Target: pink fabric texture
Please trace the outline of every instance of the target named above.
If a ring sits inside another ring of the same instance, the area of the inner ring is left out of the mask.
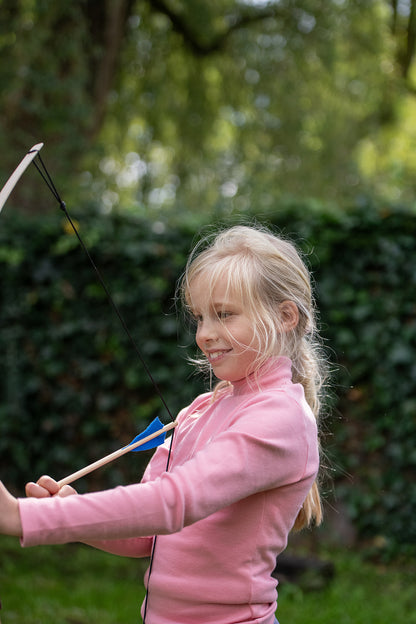
[[[178,415],[179,424],[175,433],[170,470],[165,472],[169,441],[158,448],[148,466],[141,483],[90,494],[48,499],[19,499],[23,531],[22,546],[82,541],[116,554],[134,557],[149,556],[153,535],[158,535],[153,568],[150,580],[147,624],[198,624],[273,623],[277,597],[275,578],[271,576],[278,554],[286,547],[288,535],[317,473],[319,461],[316,421],[305,400],[302,386],[291,382],[291,362],[286,358],[274,358],[263,368],[261,377],[238,382],[212,402],[211,393],[201,395]]]

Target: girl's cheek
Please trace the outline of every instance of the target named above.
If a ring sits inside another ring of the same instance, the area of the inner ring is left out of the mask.
[[[203,350],[202,346],[203,344],[203,342],[200,330],[198,329],[197,328],[195,335],[195,340],[197,345],[200,350]]]

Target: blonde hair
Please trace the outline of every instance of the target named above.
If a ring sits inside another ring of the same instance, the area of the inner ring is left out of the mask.
[[[218,280],[226,276],[228,289],[242,300],[247,316],[252,319],[255,336],[262,349],[255,360],[251,373],[257,373],[272,355],[285,355],[291,359],[293,382],[303,384],[306,399],[317,419],[320,411],[320,400],[324,377],[323,359],[317,333],[315,309],[309,272],[293,244],[273,234],[265,228],[244,226],[234,226],[217,234],[213,241],[201,249],[204,241],[197,246],[191,254],[180,284],[180,296],[187,308],[191,308],[190,287],[193,280],[202,275],[206,278],[208,299],[212,293]],[[315,481],[303,504],[293,527],[298,530],[312,523],[319,524],[323,518],[318,485]],[[297,326],[288,331],[284,329],[278,306],[286,301],[295,302],[299,315]],[[221,381],[216,388],[217,392],[229,384]]]

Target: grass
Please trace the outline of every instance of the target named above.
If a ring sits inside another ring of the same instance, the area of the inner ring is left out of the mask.
[[[59,546],[22,549],[16,539],[0,537],[0,594],[2,605],[0,616],[2,624],[119,624],[140,622],[139,611],[144,595],[142,580],[146,565],[145,561],[118,557],[83,546],[74,544]]]
[[[277,614],[280,624],[396,624],[401,623],[416,624],[416,611],[414,605],[416,566],[408,563],[401,565],[397,563],[388,566],[365,561],[360,553],[344,551],[326,555],[327,559],[335,561],[336,571],[334,579],[323,590],[306,592],[293,585],[284,585],[279,592],[279,606]]]
[[[131,624],[140,622],[139,609],[144,594],[142,579],[146,561],[120,558],[79,545],[70,545],[21,549],[16,539],[0,537],[0,592],[3,608],[1,613],[1,624]],[[284,584],[279,591],[279,607],[277,613],[280,624],[389,624],[401,622],[416,624],[416,612],[414,608],[414,590],[415,566],[393,564],[389,566],[379,565],[364,560],[358,552],[336,551],[326,555],[336,566],[335,578],[325,588],[318,591],[308,591],[292,584]]]

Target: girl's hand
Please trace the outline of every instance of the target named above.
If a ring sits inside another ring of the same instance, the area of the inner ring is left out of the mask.
[[[75,489],[68,485],[66,485],[60,488],[58,483],[52,478],[46,475],[42,476],[36,483],[32,482],[27,483],[25,488],[26,496],[30,497],[41,498],[49,497],[57,495],[63,497],[77,493]]]
[[[20,537],[22,533],[22,529],[18,504],[18,502],[16,498],[10,494],[1,481],[0,482],[0,533],[7,535]]]

